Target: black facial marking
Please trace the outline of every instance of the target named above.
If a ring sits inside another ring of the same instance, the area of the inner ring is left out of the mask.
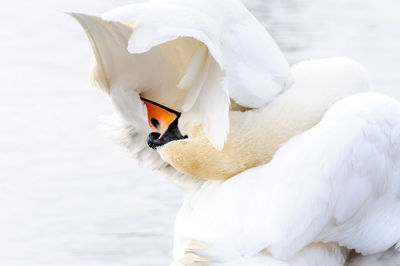
[[[149,134],[147,142],[150,148],[155,149],[171,141],[183,139],[187,138],[187,136],[182,136],[178,128],[178,119],[175,119],[175,121],[169,125],[168,129],[166,131],[160,139],[160,133],[154,132],[153,132]],[[154,124],[153,125],[156,127]]]

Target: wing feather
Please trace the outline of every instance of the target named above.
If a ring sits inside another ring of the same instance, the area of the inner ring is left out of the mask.
[[[93,77],[95,84],[107,91],[114,86],[137,91],[143,96],[184,113],[193,120],[184,119],[192,125],[201,125],[212,144],[219,149],[223,147],[229,128],[229,117],[230,99],[241,105],[251,108],[258,108],[268,103],[290,86],[293,80],[289,65],[276,45],[265,29],[243,5],[239,0],[228,1],[222,0],[155,0],[144,3],[131,5],[116,9],[100,16],[80,14],[72,14],[83,26],[91,42],[95,55],[97,64],[94,68]],[[220,16],[223,9],[225,14]]]
[[[217,260],[226,261],[252,256],[264,249],[278,259],[288,260],[311,243],[320,242],[335,242],[350,249],[354,249],[363,254],[372,254],[384,251],[400,242],[400,170],[399,130],[400,126],[400,103],[388,97],[371,93],[367,93],[349,97],[335,104],[315,127],[292,139],[279,150],[270,163],[247,170],[223,183],[208,181],[198,191],[188,195],[178,216],[176,238],[195,239],[211,246],[210,250],[202,251],[201,255]]]

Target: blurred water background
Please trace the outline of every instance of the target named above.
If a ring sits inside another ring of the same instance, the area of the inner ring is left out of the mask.
[[[173,221],[181,200],[181,192],[159,174],[137,168],[127,153],[102,136],[97,126],[97,117],[112,113],[110,104],[104,94],[91,86],[88,80],[91,52],[87,39],[79,25],[62,11],[77,11],[97,13],[134,2],[126,0],[17,0],[11,1],[1,0],[0,11],[0,238],[0,265],[14,266],[75,265],[125,265],[167,265],[171,259]],[[345,56],[353,58],[365,65],[369,71],[374,90],[400,98],[400,2],[396,0],[244,0],[245,4],[265,26],[278,43],[291,64],[314,57]]]

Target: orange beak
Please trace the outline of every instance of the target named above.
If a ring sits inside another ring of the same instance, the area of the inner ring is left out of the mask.
[[[168,128],[175,120],[179,118],[180,114],[180,113],[154,102],[141,97],[142,102],[146,105],[148,116],[148,122],[154,133],[155,132],[156,132],[160,134],[159,138],[161,138]]]

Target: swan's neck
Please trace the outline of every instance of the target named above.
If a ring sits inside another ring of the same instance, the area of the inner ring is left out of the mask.
[[[339,100],[345,97],[368,89],[368,81],[365,85],[363,79],[352,78],[357,82],[350,82],[346,79],[341,77],[338,71],[333,75],[322,79],[320,76],[319,81],[314,80],[314,75],[319,73],[317,68],[300,69],[299,80],[288,91],[276,98],[273,102],[262,108],[243,112],[235,111],[230,111],[230,129],[227,141],[222,151],[216,150],[210,143],[199,126],[194,128],[189,132],[189,140],[171,142],[160,149],[161,157],[180,171],[192,176],[204,179],[225,180],[249,168],[268,163],[279,148],[291,138],[311,128],[318,123],[330,107]],[[329,64],[327,69],[321,69],[322,73],[331,73]],[[343,76],[349,74],[349,70],[345,68]]]
[[[295,93],[287,92],[265,107],[258,110],[250,110],[245,112],[235,111],[230,111],[230,132],[226,143],[222,151],[217,151],[208,141],[200,127],[194,128],[190,133],[190,140],[179,143],[172,143],[161,149],[161,155],[163,159],[171,164],[180,171],[199,178],[223,180],[231,177],[249,168],[269,162],[281,145],[294,136],[312,127],[319,122],[329,106],[308,106],[303,103],[296,102],[296,97]]]

